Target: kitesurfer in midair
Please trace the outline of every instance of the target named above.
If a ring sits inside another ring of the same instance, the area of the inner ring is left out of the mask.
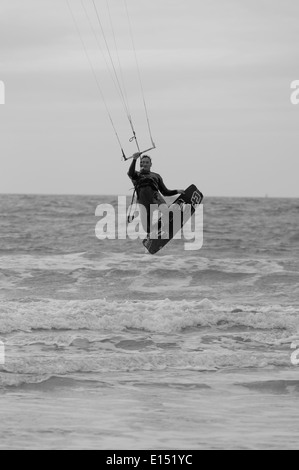
[[[133,156],[133,160],[128,172],[128,175],[132,181],[137,195],[137,200],[138,204],[143,206],[146,210],[146,223],[143,216],[142,219],[141,217],[143,226],[148,235],[150,232],[151,216],[150,205],[157,205],[166,204],[166,202],[162,196],[173,196],[177,194],[184,194],[184,190],[179,189],[169,190],[165,185],[161,176],[157,173],[151,172],[152,163],[151,158],[147,155],[143,155],[141,158],[142,153],[135,153]],[[140,165],[140,172],[136,171],[136,162],[141,156]]]

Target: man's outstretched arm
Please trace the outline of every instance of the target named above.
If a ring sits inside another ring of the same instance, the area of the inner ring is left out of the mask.
[[[163,180],[161,176],[159,178],[159,190],[163,196],[173,196],[177,194],[183,194],[185,191],[181,189],[169,190],[165,185]]]

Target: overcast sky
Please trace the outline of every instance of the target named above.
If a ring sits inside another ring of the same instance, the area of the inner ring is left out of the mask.
[[[262,196],[299,197],[299,164],[298,151],[299,107],[290,104],[291,82],[299,79],[299,1],[293,0],[127,0],[156,149],[153,153],[153,170],[161,174],[169,189],[184,188],[193,182],[208,196]],[[0,148],[1,156],[0,193],[127,194],[132,185],[126,174],[130,163],[121,162],[120,151],[66,0],[0,0],[0,78],[6,85],[6,104],[0,106]],[[142,103],[123,0],[109,0],[131,109],[141,147],[147,149],[150,145]],[[132,134],[122,106],[81,4],[81,0],[70,0],[82,36],[88,49],[126,152],[132,154],[136,147],[128,142]],[[113,50],[108,19],[106,0],[96,0],[110,45]],[[103,41],[90,0],[84,0],[94,26],[98,28],[99,40]]]

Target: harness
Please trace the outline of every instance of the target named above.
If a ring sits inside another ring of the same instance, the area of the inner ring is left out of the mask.
[[[159,189],[158,184],[154,177],[150,175],[148,175],[141,178],[137,182],[135,186],[135,190],[137,191],[137,195],[139,195],[139,190],[144,187],[150,186],[153,190],[158,191]]]

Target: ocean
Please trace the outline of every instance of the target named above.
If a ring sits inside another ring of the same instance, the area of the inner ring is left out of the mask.
[[[299,449],[299,368],[296,352],[299,348],[299,199],[208,198],[204,199],[204,243],[201,250],[185,251],[183,240],[174,240],[155,256],[146,254],[140,240],[99,240],[95,235],[97,205],[105,203],[116,205],[117,196],[68,196],[0,195],[0,338],[4,354],[0,366],[0,449],[291,449]]]

